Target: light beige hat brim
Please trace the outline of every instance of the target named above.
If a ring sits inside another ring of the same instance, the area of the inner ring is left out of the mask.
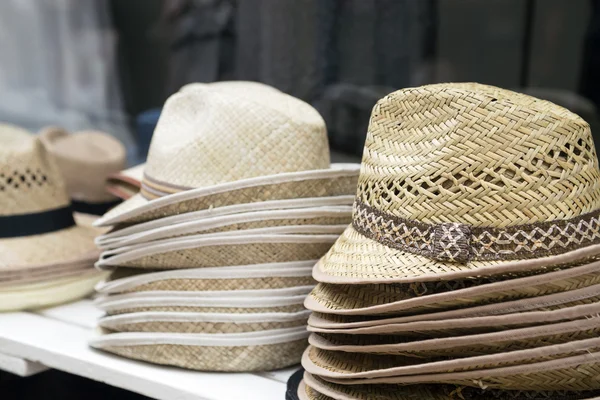
[[[419,255],[406,252],[389,247],[364,236],[357,232],[351,224],[316,266],[313,273],[316,281],[336,284],[405,283],[460,279],[475,275],[480,276],[494,275],[504,273],[529,271],[557,265],[571,263],[600,254],[600,245],[594,245],[557,255],[540,258],[514,261],[475,261],[464,264],[455,262],[444,262]]]
[[[457,372],[488,369],[508,366],[529,364],[547,360],[563,358],[593,352],[597,352],[600,347],[600,338],[589,339],[542,347],[495,354],[446,360],[421,360],[413,358],[398,356],[375,355],[363,353],[334,352],[310,347],[305,351],[302,361],[302,365],[309,373],[328,378],[343,379],[360,379]]]
[[[538,398],[543,399],[558,396],[562,398],[571,398],[579,400],[596,400],[600,399],[598,391],[578,392],[571,391],[567,392],[563,391],[558,392],[548,391],[525,392],[521,391],[513,392],[499,389],[479,388],[452,385],[436,384],[418,384],[407,386],[385,385],[341,385],[329,382],[305,371],[304,378],[307,395],[310,400],[369,400],[373,399],[384,400],[448,400],[460,395],[475,399],[487,400],[498,399],[515,400],[523,398]]]
[[[98,238],[96,242],[102,249],[114,249],[119,247],[151,242],[159,240],[197,234],[204,234],[228,231],[240,231],[250,229],[284,226],[313,225],[348,225],[351,221],[351,207],[321,207],[281,210],[260,211],[234,214],[225,216],[213,217],[178,223],[148,230],[127,236],[121,236],[118,241],[114,241],[108,244],[102,244],[102,238]]]
[[[277,262],[312,260],[322,256],[336,239],[338,235],[308,235],[263,234],[257,235],[234,236],[202,238],[187,238],[169,239],[159,244],[152,244],[114,255],[106,251],[96,265],[99,268],[118,266],[142,268],[168,269],[210,267]]]
[[[269,280],[269,278],[283,278],[312,277],[311,272],[315,260],[281,263],[274,263],[224,267],[191,269],[146,273],[137,269],[134,275],[101,283],[95,287],[97,291],[104,294],[112,294],[136,291],[155,290],[167,290],[166,287],[181,287],[177,290],[190,290],[194,291],[207,290],[208,285],[203,282],[216,281],[226,289],[230,287],[223,281],[237,281],[235,285],[230,288],[243,289],[247,287],[242,283],[254,280]],[[263,289],[271,288],[275,286],[268,286]],[[200,281],[198,285],[192,283]]]
[[[415,318],[417,313],[443,311],[457,308],[468,309],[492,302],[499,303],[514,300],[545,296],[555,293],[567,292],[600,283],[600,262],[596,261],[582,265],[559,269],[520,278],[507,274],[505,280],[488,283],[477,284],[479,278],[473,278],[455,281],[425,282],[418,285],[405,284],[387,285],[345,285],[319,284],[307,299],[306,304],[307,308],[320,313],[350,316],[354,315],[359,316],[393,314],[411,314],[406,318]],[[496,279],[504,277],[497,275]]]
[[[99,326],[105,329],[122,332],[164,332],[187,333],[225,333],[246,332],[279,329],[301,326],[306,326],[309,311],[305,310],[299,312],[287,313],[249,313],[245,314],[233,313],[206,313],[184,312],[144,312],[120,314],[101,318],[98,322]]]
[[[0,312],[16,311],[42,308],[60,304],[76,300],[85,297],[93,292],[94,285],[106,277],[106,273],[102,273],[91,269],[87,272],[78,274],[77,276],[66,277],[42,282],[19,285],[8,288],[0,288]]]
[[[307,333],[303,327],[291,328],[267,331],[224,334],[187,334],[165,333],[117,333],[105,335],[91,341],[90,346],[129,358],[160,364],[177,366],[196,370],[219,371],[251,371],[277,369],[298,363],[306,345]]]
[[[54,264],[31,267],[23,269],[0,272],[0,288],[4,287],[55,279],[75,275],[92,270],[93,265],[96,260],[97,252],[93,252],[89,258],[80,260],[74,263]]]
[[[12,274],[16,272],[23,273],[28,269],[32,270],[44,270],[50,267],[67,264],[79,264],[89,260],[89,266],[93,265],[93,259],[99,256],[100,252],[94,244],[94,238],[105,230],[90,226],[92,220],[89,216],[82,214],[74,214],[76,225],[65,229],[43,234],[0,239],[0,275],[7,274]]]
[[[96,222],[97,226],[114,225],[120,223],[137,223],[183,213],[236,204],[260,202],[260,201],[349,195],[355,193],[360,164],[332,164],[330,169],[282,173],[277,175],[263,176],[224,183],[213,186],[187,190],[155,199],[149,201],[139,193],[112,209]]]
[[[349,352],[363,353],[404,355],[412,357],[459,357],[476,356],[503,352],[509,350],[519,350],[597,337],[600,330],[600,322],[598,318],[590,318],[531,327],[512,329],[496,332],[438,338],[410,341],[403,340],[404,336],[379,335],[375,336],[356,335],[322,334],[313,333],[309,339],[310,344],[320,349]]]
[[[435,320],[398,323],[384,323],[372,326],[349,328],[318,328],[310,325],[308,331],[333,334],[337,333],[358,335],[375,334],[394,334],[412,336],[425,336],[436,337],[484,332],[538,325],[555,322],[595,316],[600,314],[600,285],[587,288],[587,293],[574,294],[570,297],[555,300],[549,298],[544,301],[536,302],[532,312],[531,305],[525,304],[522,309],[514,304],[503,309],[499,307],[501,315],[494,315],[494,311],[489,311],[487,316],[483,310],[482,315],[476,312],[463,317]],[[490,306],[499,306],[502,304],[493,304]],[[555,297],[555,294],[547,297]]]

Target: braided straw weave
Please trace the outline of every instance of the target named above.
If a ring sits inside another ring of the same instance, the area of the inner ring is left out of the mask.
[[[548,257],[544,265],[552,265],[554,256],[600,243],[599,221],[594,213],[600,208],[600,172],[589,125],[576,115],[559,106],[524,95],[480,84],[439,84],[397,91],[380,100],[373,110],[364,150],[353,223],[318,265],[314,275],[321,282],[338,283],[417,281],[468,274],[477,270],[492,270],[510,261]],[[497,252],[483,257],[478,255],[481,250]],[[417,243],[423,243],[421,248],[410,248]],[[503,229],[510,233],[497,233]]]
[[[118,308],[106,310],[107,316],[114,315],[142,312],[187,312],[210,313],[232,313],[239,314],[262,313],[293,313],[305,310],[304,306],[300,302],[297,304],[283,305],[268,307],[227,307],[205,306],[185,306],[181,305],[149,306],[122,308]]]
[[[387,284],[353,285],[340,285],[320,283],[316,286],[306,304],[309,309],[323,313],[344,315],[411,314],[477,306],[491,303],[536,297],[579,289],[600,283],[600,276],[598,270],[600,262],[589,263],[585,261],[568,266],[563,266],[545,273],[531,276],[531,273],[513,274],[448,281]]]
[[[329,382],[306,372],[304,376],[305,387],[309,399],[326,400],[330,399],[341,400],[370,400],[374,399],[383,400],[508,400],[558,400],[562,399],[577,400],[598,400],[600,396],[600,391],[596,390],[575,392],[571,391],[515,391],[442,384],[419,384],[400,387],[396,385],[342,385]]]

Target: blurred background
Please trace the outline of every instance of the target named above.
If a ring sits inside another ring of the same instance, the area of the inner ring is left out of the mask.
[[[34,131],[51,124],[74,130],[94,128],[111,133],[128,145],[130,163],[144,160],[155,121],[166,98],[186,83],[225,80],[253,80],[267,83],[316,106],[328,124],[332,149],[356,157],[361,153],[370,111],[377,99],[394,90],[405,87],[447,81],[476,81],[527,92],[566,106],[590,122],[596,135],[600,135],[596,110],[600,104],[600,0],[126,0],[3,0],[0,6],[0,120],[21,125]]]

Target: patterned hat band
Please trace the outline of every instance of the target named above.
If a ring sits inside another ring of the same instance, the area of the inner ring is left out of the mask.
[[[475,227],[467,224],[455,223],[428,224],[417,221],[400,218],[375,209],[357,199],[354,204],[353,227],[361,234],[386,246],[444,262],[467,263],[471,261],[496,260],[514,260],[538,258],[564,253],[591,245],[600,243],[600,209],[568,220],[559,220],[500,228],[486,227]]]
[[[141,184],[141,190],[140,192],[146,200],[151,200],[183,191],[192,189],[193,188],[175,185],[164,182],[158,180],[150,177],[146,174],[144,174]]]

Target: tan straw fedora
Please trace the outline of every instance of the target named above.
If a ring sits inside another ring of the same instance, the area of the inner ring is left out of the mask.
[[[91,346],[106,351],[130,358],[160,364],[169,365],[198,370],[221,371],[261,371],[283,368],[297,363],[306,347],[307,332],[303,326],[281,329],[249,332],[221,334],[175,333],[145,333],[127,332],[104,335],[90,341]]]
[[[600,253],[600,172],[589,125],[578,116],[559,106],[524,95],[480,84],[439,84],[397,91],[380,100],[373,110],[364,151],[352,224],[315,268],[314,275],[317,281],[331,283],[381,283],[450,280],[518,271],[537,270],[554,265],[575,262]]]
[[[97,285],[96,290],[102,294],[113,294],[152,291],[201,291],[252,290],[271,289],[300,286],[307,286],[315,284],[310,273],[315,260],[280,263],[274,263],[251,265],[175,270],[149,273],[135,269],[119,268],[113,273],[108,281]]]
[[[539,400],[558,400],[562,399],[583,400],[600,400],[600,391],[596,390],[582,391],[567,391],[563,390],[555,391],[546,390],[542,391],[516,391],[458,385],[436,384],[418,384],[400,387],[396,385],[344,385],[328,382],[305,371],[304,378],[304,389],[306,393],[305,399],[316,400],[369,400],[373,399],[384,400],[456,400],[460,399],[479,400],[520,400],[524,399]]]
[[[116,205],[118,198],[106,191],[105,182],[109,175],[116,173],[124,168],[126,161],[126,153],[124,145],[109,134],[97,131],[84,131],[71,134],[62,128],[54,127],[48,127],[41,130],[39,136],[41,140],[50,152],[54,155],[64,179],[75,210],[84,213],[100,215]]]
[[[114,196],[123,200],[126,200],[140,192],[141,186],[141,182],[143,178],[143,171],[146,163],[142,163],[133,167],[123,170],[119,172],[110,174],[106,179],[106,191],[110,193]]]
[[[5,282],[29,284],[43,284],[46,280],[54,283],[44,289],[44,298],[34,301],[32,305],[27,302],[21,304],[25,308],[42,306],[80,297],[90,292],[94,284],[105,275],[95,272],[94,280],[84,273],[86,262],[88,271],[92,272],[93,259],[99,255],[94,245],[94,237],[101,232],[85,223],[77,223],[74,217],[61,173],[52,155],[47,151],[38,138],[19,128],[8,125],[0,125],[0,274]],[[56,278],[86,281],[85,290],[76,290],[66,295],[66,286],[70,286],[72,282],[53,280],[52,269],[57,271]],[[65,271],[76,272],[69,277],[65,278]],[[0,291],[7,293],[8,288],[4,284]],[[24,288],[23,299],[28,296]]]
[[[323,120],[313,107],[297,99],[277,91],[264,91],[256,98],[236,93],[202,88],[175,93],[166,102],[154,134],[144,172],[141,192],[110,211],[99,221],[98,225],[112,225],[120,223],[137,223],[172,215],[235,204],[284,199],[347,195],[354,193],[359,167],[352,164],[330,165],[326,128]]]

